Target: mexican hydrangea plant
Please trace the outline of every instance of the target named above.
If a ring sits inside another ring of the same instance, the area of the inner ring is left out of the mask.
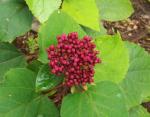
[[[106,31],[99,21],[103,20],[114,21],[119,20],[123,20],[130,16],[133,12],[130,0],[0,0],[0,117],[150,117],[150,115],[145,108],[140,105],[144,102],[150,101],[150,55],[137,45],[122,41],[122,37],[118,34],[111,36],[106,34]],[[27,33],[30,29],[32,33]],[[15,45],[18,41],[19,45]],[[33,52],[30,51],[32,47]]]

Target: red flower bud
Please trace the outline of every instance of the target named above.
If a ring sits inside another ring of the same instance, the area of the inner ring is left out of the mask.
[[[101,62],[101,61],[97,56],[97,55],[99,52],[95,50],[96,45],[90,41],[92,41],[92,38],[88,36],[84,36],[83,39],[80,40],[78,37],[78,33],[74,32],[72,33],[67,34],[69,35],[63,34],[61,36],[57,36],[58,44],[57,46],[51,45],[47,50],[48,54],[48,58],[50,61],[50,63],[49,64],[52,70],[51,71],[52,73],[57,75],[62,74],[65,76],[65,80],[64,83],[68,86],[70,87],[74,85],[86,85],[86,83],[90,83],[94,82],[94,78],[93,80],[94,74],[94,67],[96,64]]]

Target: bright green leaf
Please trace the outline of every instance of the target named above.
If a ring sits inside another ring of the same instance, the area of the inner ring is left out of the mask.
[[[99,31],[99,17],[98,8],[97,8],[95,0],[64,0],[62,8],[63,10],[64,11],[74,18],[78,23],[88,27],[94,30]]]
[[[17,36],[23,35],[26,32],[30,30],[32,22],[32,15],[28,9],[24,2],[8,0],[5,1],[3,0],[1,1],[0,2],[0,25],[1,23],[0,28],[0,41],[10,41],[14,40]]]
[[[128,52],[125,46],[124,45],[123,41],[121,40],[120,36],[116,35],[114,36],[106,36],[100,37],[95,40],[95,43],[97,47],[97,51],[98,49],[100,52],[99,56],[103,62],[97,65],[96,64],[95,70],[95,74],[94,79],[95,77],[95,82],[104,81],[102,80],[107,80],[112,81],[118,83],[124,78],[126,73],[128,69],[129,61]]]
[[[41,96],[35,93],[35,85],[36,75],[31,71],[27,69],[23,68],[16,68],[18,69],[13,69],[6,73],[5,77],[5,81],[4,83],[0,85],[0,117],[59,117],[58,112],[55,106],[54,105],[47,97]]]
[[[47,20],[48,20],[48,18],[55,10],[59,8],[61,4],[61,0],[26,0],[26,2],[28,5],[30,9],[36,18],[40,20],[39,21],[43,23],[44,22]]]
[[[129,114],[130,112],[129,117],[150,117],[150,114],[146,111],[147,110],[142,107],[142,106],[138,106],[133,108],[129,111]]]
[[[108,82],[104,81],[106,82],[101,82],[99,83],[95,86],[91,86],[86,92],[77,94],[72,94],[65,97],[62,104],[61,111],[61,117],[128,117],[128,113],[126,107],[124,98],[119,88],[116,84],[109,82]]]
[[[50,69],[48,65],[46,64],[47,65],[43,65],[38,73],[36,81],[36,91],[39,91],[37,92],[41,91],[45,91],[49,90],[53,88],[59,84],[63,81],[63,78],[62,78],[50,73]]]
[[[149,95],[150,97],[150,55],[146,52],[145,52],[143,48],[142,48],[137,45],[129,43],[126,43],[130,53],[130,65],[127,73],[126,78],[122,83],[121,85],[126,96],[127,101],[128,103],[128,107],[130,108],[134,106],[136,106],[142,103],[142,101],[146,99]]]
[[[98,6],[101,19],[111,21],[122,20],[128,18],[133,12],[133,10],[132,5],[130,0],[96,0],[97,2],[97,6]]]
[[[39,60],[42,62],[47,63],[48,61],[48,57],[46,51],[46,49],[52,44],[56,44],[57,42],[57,38],[56,40],[57,35],[60,35],[64,33],[68,34],[70,32],[78,32],[80,38],[81,37],[85,35],[85,33],[77,23],[70,17],[66,14],[62,12],[58,11],[55,11],[50,17],[48,21],[41,26],[39,33],[39,37],[38,41],[40,50],[39,51]]]
[[[12,68],[20,67],[24,67],[26,65],[26,61],[24,55],[20,52],[12,45],[8,43],[0,43],[0,79],[1,81],[5,72]]]

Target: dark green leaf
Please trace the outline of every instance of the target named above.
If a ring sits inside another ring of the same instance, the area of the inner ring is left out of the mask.
[[[23,68],[16,68],[18,69],[13,69],[6,73],[5,77],[5,81],[4,83],[0,85],[0,117],[59,117],[58,111],[57,110],[53,103],[47,97],[41,96],[36,93],[35,92],[35,85],[36,75],[31,71],[27,69]]]
[[[34,60],[34,61],[31,62],[33,63],[29,63],[27,67],[27,68],[36,73],[38,73],[40,69],[43,64],[39,61],[38,60]]]
[[[30,12],[24,2],[15,0],[16,1],[9,0],[3,1],[5,0],[1,0],[0,3],[0,15],[1,13],[0,18],[0,41],[10,41],[14,40],[17,36],[22,35],[26,32],[31,28],[32,20],[32,16]]]
[[[43,65],[43,66],[38,73],[36,81],[36,91],[39,91],[37,92],[41,91],[45,91],[49,90],[53,88],[59,84],[63,81],[63,78],[61,77],[59,77],[55,75],[50,73],[50,69],[48,65],[46,64],[47,65]]]
[[[26,65],[26,61],[24,55],[20,52],[12,45],[8,43],[0,43],[0,80],[1,80],[5,72],[12,68],[20,67],[24,67]]]

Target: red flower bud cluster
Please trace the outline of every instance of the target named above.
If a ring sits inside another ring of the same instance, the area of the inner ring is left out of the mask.
[[[50,61],[49,65],[53,69],[50,71],[54,74],[59,75],[63,74],[65,76],[65,80],[64,83],[68,86],[70,87],[74,85],[84,85],[87,83],[91,83],[95,80],[93,79],[94,75],[94,68],[95,64],[100,63],[101,61],[97,56],[97,55],[99,52],[95,50],[95,44],[91,42],[92,40],[92,38],[88,36],[84,36],[83,39],[79,40],[78,35],[75,31],[67,35],[63,34],[62,35],[57,37],[58,43],[58,45],[57,46],[51,45],[47,50],[48,54],[48,58]]]

